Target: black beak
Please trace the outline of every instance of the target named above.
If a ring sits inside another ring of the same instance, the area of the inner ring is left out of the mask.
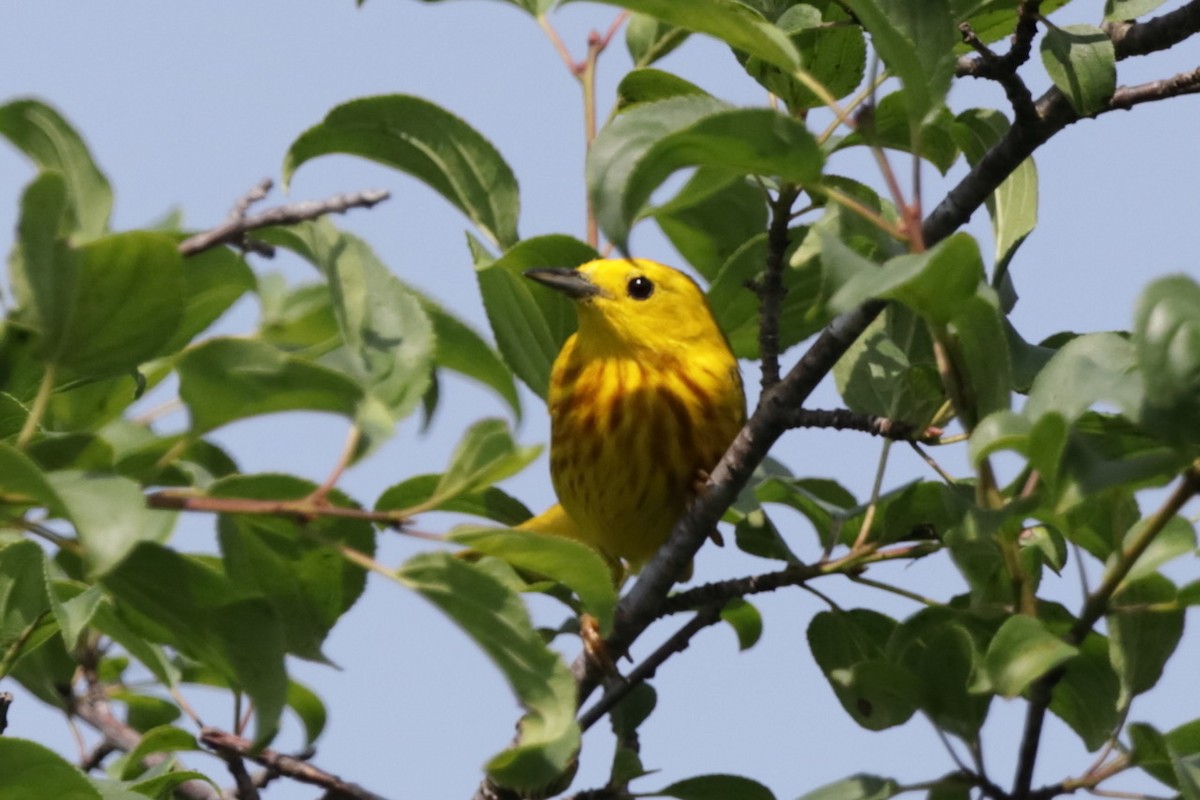
[[[540,268],[523,271],[526,277],[559,291],[573,299],[584,299],[598,295],[601,291],[599,287],[594,284],[584,275],[575,269],[565,268]]]

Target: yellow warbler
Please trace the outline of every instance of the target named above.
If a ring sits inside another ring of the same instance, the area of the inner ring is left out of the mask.
[[[635,573],[663,543],[709,470],[715,466],[745,421],[745,401],[737,362],[700,288],[686,274],[645,259],[595,260],[574,269],[531,269],[524,274],[575,299],[579,325],[554,362],[549,389],[551,424],[551,477],[562,508],[554,507],[523,527],[582,539],[613,561],[623,559]]]

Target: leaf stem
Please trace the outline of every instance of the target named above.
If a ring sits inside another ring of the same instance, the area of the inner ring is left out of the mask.
[[[19,433],[16,443],[17,449],[24,449],[36,433],[48,407],[48,403],[54,388],[58,363],[52,361],[47,364],[29,413]]]

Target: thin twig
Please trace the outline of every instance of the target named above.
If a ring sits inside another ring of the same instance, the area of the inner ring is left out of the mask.
[[[322,517],[333,517],[366,521],[400,528],[407,518],[392,511],[378,511],[349,507],[335,506],[324,503],[315,503],[309,498],[294,500],[265,500],[246,498],[216,497],[172,490],[163,490],[146,496],[147,505],[152,508],[196,512],[263,515],[289,518],[302,522]]]
[[[721,604],[712,604],[699,610],[697,614],[670,637],[648,657],[640,663],[621,681],[615,685],[598,700],[593,706],[579,716],[579,724],[582,731],[586,731],[609,711],[634,688],[654,676],[657,670],[669,657],[686,649],[689,645],[692,638],[700,631],[720,621]]]
[[[885,439],[882,446],[868,506],[864,515],[858,534],[852,547],[852,551],[858,551],[867,546],[867,541],[877,511],[878,501],[882,488],[883,480],[891,446],[891,440]]]
[[[201,730],[199,740],[204,745],[220,756],[249,760],[294,780],[327,789],[327,797],[342,800],[385,800],[382,797],[356,784],[346,781],[307,762],[294,757],[282,754],[268,748],[257,749],[251,741],[228,732],[209,727]]]
[[[220,225],[208,231],[192,236],[178,244],[178,251],[186,257],[227,244],[245,246],[247,233],[262,228],[279,225],[290,225],[318,218],[333,213],[344,213],[353,208],[370,208],[390,197],[390,192],[383,190],[368,190],[354,193],[339,194],[322,201],[305,201],[279,206],[251,216],[232,216]]]
[[[1097,589],[1088,596],[1075,622],[1063,638],[1067,644],[1079,646],[1106,610],[1111,599],[1137,561],[1167,524],[1191,498],[1200,492],[1200,464],[1193,464],[1184,474],[1173,492],[1157,510],[1141,524],[1128,543],[1116,555]],[[1031,685],[1013,792],[1013,800],[1031,800],[1032,779],[1038,753],[1044,718],[1050,703],[1053,689],[1063,676],[1064,670],[1060,668],[1049,672]]]

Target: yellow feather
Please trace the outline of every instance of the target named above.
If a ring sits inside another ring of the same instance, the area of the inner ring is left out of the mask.
[[[635,259],[591,261],[575,270],[531,270],[527,275],[575,297],[580,328],[565,344],[553,365],[549,395],[551,422],[551,473],[556,492],[579,537],[611,559],[623,559],[635,573],[660,547],[693,496],[699,478],[713,468],[745,421],[745,399],[736,361],[701,289],[685,274],[650,260]]]

